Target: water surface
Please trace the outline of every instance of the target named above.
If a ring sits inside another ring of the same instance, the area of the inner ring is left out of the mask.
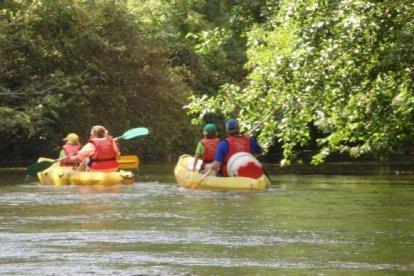
[[[273,186],[266,192],[227,192],[188,190],[177,186],[172,171],[173,165],[150,164],[142,167],[136,182],[132,185],[108,187],[42,186],[32,179],[25,183],[22,174],[0,174],[0,275],[75,275],[83,274],[111,275],[327,275],[408,275],[414,272],[414,176],[389,176],[293,175],[271,175]]]

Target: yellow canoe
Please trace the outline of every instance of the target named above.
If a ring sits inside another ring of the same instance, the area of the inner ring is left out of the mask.
[[[41,184],[50,185],[57,185],[55,186],[64,185],[104,185],[127,184],[132,184],[134,181],[134,173],[130,171],[104,172],[82,172],[75,170],[71,167],[61,167],[58,161],[52,165],[52,166],[45,170],[38,173],[37,175],[39,180]],[[40,157],[38,162],[45,161],[49,161],[53,162],[53,159],[44,158]]]
[[[174,169],[175,177],[179,185],[187,188],[196,189],[226,190],[251,191],[258,191],[265,190],[269,187],[271,183],[268,177],[264,175],[257,179],[242,177],[222,177],[210,176],[204,177],[204,175],[197,172],[193,172],[191,168],[193,164],[194,158],[189,155],[181,155]],[[198,165],[198,168],[201,164],[201,160]]]

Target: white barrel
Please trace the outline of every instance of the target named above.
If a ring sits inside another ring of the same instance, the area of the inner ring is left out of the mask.
[[[227,169],[229,176],[240,176],[253,178],[257,178],[261,177],[264,173],[263,167],[259,161],[251,154],[247,152],[238,152],[230,157],[229,161],[227,163]]]

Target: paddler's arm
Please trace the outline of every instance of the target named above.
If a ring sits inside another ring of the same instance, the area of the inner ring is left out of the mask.
[[[215,172],[215,175],[217,175],[217,174],[220,170],[221,169],[221,165],[222,163],[218,161],[213,161],[210,166],[210,169]]]
[[[194,160],[193,164],[192,171],[196,171],[196,169],[198,161],[202,156],[204,152],[204,147],[202,143],[200,141],[197,146],[196,151],[194,156]]]
[[[194,159],[193,165],[192,167],[192,171],[196,171],[198,160],[200,159],[200,155],[199,154],[195,154]]]
[[[250,138],[250,146],[252,150],[255,154],[259,154],[262,153],[262,148],[258,143],[256,137],[252,136]]]
[[[84,160],[84,159],[93,155],[95,151],[95,147],[93,143],[88,143],[84,146],[83,146],[81,150],[79,150],[77,154],[73,156],[70,156],[70,159],[75,163],[79,163]]]

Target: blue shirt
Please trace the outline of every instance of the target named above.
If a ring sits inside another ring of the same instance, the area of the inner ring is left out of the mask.
[[[223,140],[219,142],[217,149],[216,148],[215,159],[213,160],[223,163],[224,161],[225,156],[228,154],[229,150],[229,146],[227,141],[225,140]],[[256,138],[254,137],[250,137],[250,146],[253,151],[253,153],[258,154],[262,152],[262,148],[261,147],[257,142]]]

